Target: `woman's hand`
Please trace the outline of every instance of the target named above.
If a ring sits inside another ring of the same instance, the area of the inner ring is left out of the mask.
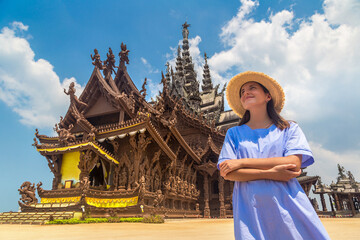
[[[220,175],[223,177],[225,177],[228,173],[241,168],[241,160],[237,159],[229,159],[231,160],[226,160],[221,163],[220,162],[219,168],[220,166]]]
[[[289,180],[298,176],[301,174],[301,169],[298,171],[295,170],[296,166],[295,164],[286,164],[282,165],[278,165],[268,170],[267,170],[269,175],[269,179],[277,181],[289,181]]]

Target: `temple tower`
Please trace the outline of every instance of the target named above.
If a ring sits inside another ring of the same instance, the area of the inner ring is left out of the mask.
[[[188,28],[190,25],[186,22],[182,25],[183,27],[182,33],[183,35],[183,44],[182,48],[183,48],[182,56],[184,65],[185,83],[184,85],[185,95],[189,103],[191,108],[196,111],[199,110],[201,101],[199,89],[199,84],[197,80],[196,79],[196,74],[194,68],[194,64],[192,63],[192,59],[190,55],[189,48],[189,44],[188,37],[189,33]]]
[[[210,92],[213,88],[210,72],[209,67],[207,61],[207,56],[205,52],[204,56],[205,60],[205,64],[203,68],[203,78],[202,83],[203,81],[202,87],[202,91],[205,92]]]

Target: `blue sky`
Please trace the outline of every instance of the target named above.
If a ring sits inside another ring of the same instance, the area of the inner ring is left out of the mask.
[[[320,1],[298,0],[260,1],[243,0],[239,1],[202,0],[196,1],[85,1],[45,1],[0,1],[0,164],[0,179],[3,184],[1,201],[0,211],[18,210],[18,189],[23,181],[43,182],[44,188],[49,189],[53,179],[46,161],[32,146],[35,128],[39,128],[41,134],[52,134],[52,127],[67,110],[69,99],[62,91],[72,81],[77,82],[78,96],[89,79],[93,68],[90,55],[96,47],[104,61],[109,46],[117,56],[122,41],[130,49],[128,72],[139,89],[145,77],[149,79],[149,92],[152,97],[157,93],[161,74],[167,61],[174,65],[174,54],[181,37],[181,26],[186,20],[190,25],[190,48],[198,75],[201,80],[204,51],[208,54],[211,73],[215,83],[225,84],[233,75],[246,70],[262,71],[278,80],[284,88],[287,98],[283,113],[285,118],[296,120],[304,130],[315,155],[316,164],[308,169],[309,174],[320,175],[327,184],[336,179],[337,173],[336,163],[340,163],[353,172],[356,179],[360,179],[360,142],[358,138],[360,131],[358,124],[360,103],[354,90],[360,89],[358,78],[360,71],[360,2],[355,0],[330,0]]]

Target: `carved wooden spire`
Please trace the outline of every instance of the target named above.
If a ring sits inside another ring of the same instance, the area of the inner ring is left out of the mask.
[[[203,78],[202,83],[203,81],[202,90],[205,92],[207,92],[213,89],[213,87],[210,72],[209,67],[207,61],[207,54],[205,53],[204,55],[205,59],[205,63],[203,73]]]
[[[192,59],[190,55],[189,46],[188,36],[189,32],[187,28],[190,26],[186,21],[183,25],[183,44],[182,46],[183,50],[182,54],[184,65],[185,82],[184,89],[188,98],[189,103],[192,109],[196,111],[200,108],[201,99],[200,97],[199,88],[199,84],[197,80],[196,79],[196,74],[194,68],[194,64],[192,63]]]

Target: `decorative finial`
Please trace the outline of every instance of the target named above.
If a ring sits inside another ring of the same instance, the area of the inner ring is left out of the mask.
[[[91,59],[95,62],[92,62],[92,64],[100,69],[100,70],[103,69],[102,61],[100,60],[100,56],[97,49],[94,49],[94,57],[91,53]]]
[[[144,98],[145,98],[147,94],[146,91],[146,87],[145,87],[147,83],[147,78],[145,78],[145,79],[142,86],[142,90],[140,91],[140,95],[141,93]]]
[[[188,39],[189,32],[187,28],[190,27],[190,24],[187,24],[186,20],[185,22],[182,26],[183,28],[183,32],[182,30],[183,37],[184,39]]]
[[[119,53],[120,59],[120,67],[121,69],[125,69],[125,63],[128,64],[129,64],[129,60],[128,55],[130,51],[128,49],[127,51],[127,46],[122,41],[121,46],[121,52]]]

